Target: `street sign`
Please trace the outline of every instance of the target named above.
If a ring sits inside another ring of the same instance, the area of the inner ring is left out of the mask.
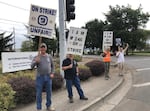
[[[113,31],[104,31],[103,34],[103,50],[104,52],[105,48],[109,47],[113,45]]]
[[[29,34],[42,37],[51,38],[53,34],[55,23],[56,15],[56,11],[55,9],[51,9],[38,6],[34,5],[31,5],[30,13],[29,22],[29,27],[28,32]]]
[[[66,53],[69,54],[82,55],[83,54],[83,50],[86,37],[87,33],[87,29],[77,28],[71,27],[69,32],[67,44],[67,48]]]

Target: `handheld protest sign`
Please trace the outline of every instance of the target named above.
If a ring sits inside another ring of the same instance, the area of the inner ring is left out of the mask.
[[[81,56],[83,54],[83,50],[84,46],[87,33],[87,29],[79,28],[71,27],[69,32],[67,44],[67,48],[66,53],[69,54],[80,55]]]
[[[102,43],[103,47],[102,45],[103,51],[104,51],[109,47],[113,45],[113,31],[104,31],[103,34],[103,45]]]
[[[34,35],[36,36],[40,36],[48,38],[53,38],[53,32],[55,28],[54,29],[55,25],[56,13],[57,11],[54,9],[47,8],[35,5],[32,4],[30,10],[29,23],[28,34]]]

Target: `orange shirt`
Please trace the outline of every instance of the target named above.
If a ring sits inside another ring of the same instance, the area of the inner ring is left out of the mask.
[[[104,57],[103,58],[103,62],[110,62],[111,60],[111,56],[110,52],[103,52],[107,55]]]

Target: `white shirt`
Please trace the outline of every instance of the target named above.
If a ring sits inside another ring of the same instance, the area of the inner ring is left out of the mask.
[[[125,61],[124,56],[124,51],[120,52],[121,51],[117,52],[116,56],[118,57],[117,60],[118,63],[124,62]]]

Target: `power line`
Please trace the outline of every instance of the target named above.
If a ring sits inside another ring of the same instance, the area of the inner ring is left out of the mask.
[[[5,2],[0,1],[0,4],[2,4],[12,7],[26,11],[30,11],[29,10],[24,8],[13,5]]]
[[[14,31],[0,29],[0,31],[5,32],[12,33]],[[25,34],[21,33],[15,32],[15,34],[22,35],[24,36],[26,34],[24,33]]]
[[[16,21],[12,20],[1,18],[0,19],[1,20],[12,22],[17,23],[26,24],[28,23],[24,23],[19,21]]]
[[[16,27],[17,26],[18,27],[22,27],[20,26],[25,24],[20,24],[16,23],[18,24],[12,23],[8,23],[7,21],[5,22],[0,21],[0,24],[3,24],[7,26]]]
[[[0,1],[0,4],[2,4],[12,7],[22,10],[27,11],[29,12],[30,10],[16,6],[5,2]],[[28,23],[25,23],[17,21],[7,19],[1,18],[0,19],[1,20],[12,22],[19,23],[26,24]],[[57,15],[56,17],[58,17]]]

